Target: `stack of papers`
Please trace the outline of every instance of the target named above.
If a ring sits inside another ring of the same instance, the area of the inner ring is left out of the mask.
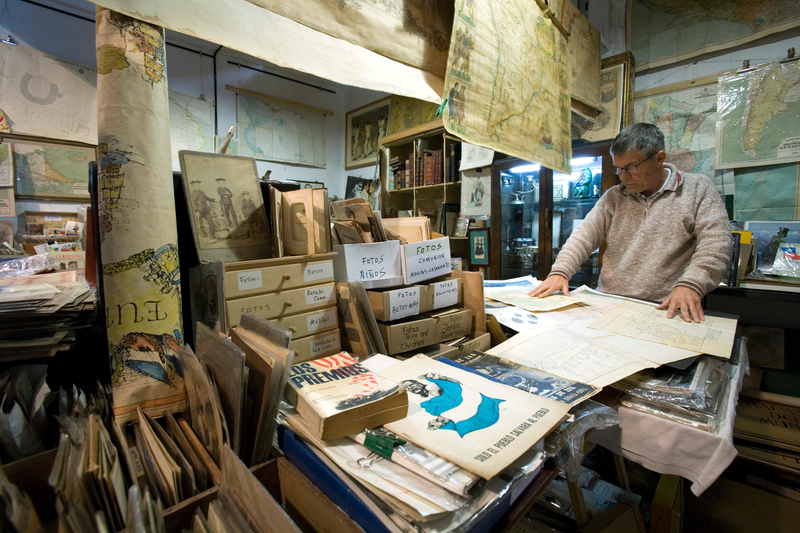
[[[0,318],[14,316],[0,332],[0,362],[46,357],[50,357],[59,351],[71,349],[76,339],[75,330],[89,326],[93,316],[96,292],[74,270],[43,275],[0,278]]]

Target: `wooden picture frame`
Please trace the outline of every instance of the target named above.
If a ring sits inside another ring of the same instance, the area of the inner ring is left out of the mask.
[[[321,182],[304,181],[298,180],[291,180],[300,184],[302,189],[320,189],[325,188],[325,184]]]
[[[621,129],[628,125],[633,123],[633,101],[634,91],[635,61],[633,56],[629,51],[602,60],[601,65],[601,106],[604,110],[592,121],[572,113],[572,139],[587,142],[596,142],[614,139]]]
[[[471,228],[468,233],[470,245],[470,264],[478,266],[488,266],[489,264],[490,251],[489,246],[489,227],[484,227],[482,228]]]
[[[9,143],[12,156],[12,169],[15,193],[18,199],[86,200],[90,198],[89,187],[89,166],[92,161],[97,161],[97,147],[80,143],[74,143],[34,137],[3,135],[3,143]],[[43,176],[45,165],[52,171]]]
[[[346,113],[346,142],[345,169],[349,170],[378,164],[378,156],[381,140],[388,133],[391,96]]]
[[[267,258],[272,256],[272,241],[268,227],[255,160],[249,157],[190,151],[180,151],[181,175],[195,244],[201,261],[235,261]]]

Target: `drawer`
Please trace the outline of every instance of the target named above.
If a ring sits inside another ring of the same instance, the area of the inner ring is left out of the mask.
[[[290,344],[290,349],[296,351],[294,364],[317,359],[341,352],[341,342],[339,329],[330,331],[294,340]]]
[[[225,279],[224,283],[226,299],[241,297],[286,290],[332,282],[334,278],[332,259],[316,260],[311,255],[306,261],[286,263],[282,261],[281,264],[271,265],[268,260],[260,261],[243,262],[226,266]]]
[[[297,339],[339,328],[338,327],[337,307],[329,307],[331,308],[293,315],[287,315],[271,320],[282,327],[292,331],[292,339]]]
[[[239,325],[242,313],[250,313],[260,318],[273,319],[289,315],[293,315],[335,306],[336,302],[336,295],[333,282],[322,285],[274,292],[236,299],[226,299],[226,315],[228,327]]]

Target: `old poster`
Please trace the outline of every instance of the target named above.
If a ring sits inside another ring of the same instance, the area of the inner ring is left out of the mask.
[[[402,382],[408,392],[409,409],[407,418],[385,425],[386,429],[486,479],[490,479],[502,471],[554,428],[567,413],[569,407],[562,403],[539,397],[431,359],[422,354],[378,372],[391,381]]]
[[[568,43],[569,62],[571,74],[571,98],[598,110],[601,109],[600,71],[601,67],[601,40],[600,33],[588,20],[570,0],[551,0],[550,5],[564,28],[569,32]],[[555,9],[552,4],[559,4]]]
[[[571,145],[570,130],[570,70],[566,39],[543,14],[535,2],[516,3],[509,0],[490,0],[486,2],[459,0],[455,14],[445,88],[444,124],[446,129],[466,141],[546,166],[562,173],[570,174]]]
[[[184,406],[183,371],[176,355],[183,341],[180,290],[180,277],[172,177],[168,97],[163,29],[102,8],[98,8],[96,16],[96,34],[98,77],[99,176],[98,195],[108,341],[112,370],[114,413],[119,421],[135,417],[137,404],[154,416],[160,416],[164,410],[182,410]]]

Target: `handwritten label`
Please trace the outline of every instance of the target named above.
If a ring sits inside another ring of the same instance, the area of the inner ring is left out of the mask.
[[[437,326],[439,335],[438,340],[443,341],[462,336],[468,333],[467,328],[467,323],[472,314],[459,312],[454,314],[444,316],[440,318],[440,322]]]
[[[406,276],[406,282],[410,284],[436,277],[447,275],[451,272],[451,257],[448,237],[430,240],[405,245]]]
[[[402,276],[402,267],[400,257],[400,246],[398,241],[386,241],[388,242],[343,245],[338,245],[333,248],[338,253],[334,260],[334,268],[335,280],[341,282],[349,282],[360,281],[365,284],[365,288],[390,285],[393,281]]]
[[[332,262],[323,262],[306,265],[304,271],[304,281],[309,282],[332,279],[333,277],[333,266]]]
[[[341,346],[340,343],[339,332],[337,331],[330,335],[314,340],[310,342],[310,351],[312,356],[320,356],[339,351]]]
[[[398,347],[400,352],[412,350],[419,347],[426,346],[432,343],[430,327],[432,321],[419,321],[406,326],[402,326],[392,330],[397,332],[400,340]]]
[[[389,291],[389,320],[393,320],[418,314],[420,307],[420,287],[408,287],[404,289]]]
[[[336,309],[331,309],[331,310],[311,315],[307,317],[307,332],[313,332],[328,329],[336,325],[337,326]]]
[[[305,301],[306,305],[313,305],[330,302],[334,301],[334,285],[327,285],[318,287],[310,288],[305,290]]]
[[[133,463],[135,472],[137,477],[146,475],[145,473],[138,449],[135,447],[129,447],[129,451],[131,459]]]
[[[243,291],[262,288],[263,286],[261,273],[260,269],[255,271],[242,272],[237,274],[238,290]]]
[[[459,299],[459,293],[458,278],[446,281],[432,284],[430,289],[433,290],[433,308],[436,309],[457,304]]]
[[[45,216],[45,221],[48,222],[54,222],[59,221],[59,223],[62,219],[61,215],[47,214]]]

